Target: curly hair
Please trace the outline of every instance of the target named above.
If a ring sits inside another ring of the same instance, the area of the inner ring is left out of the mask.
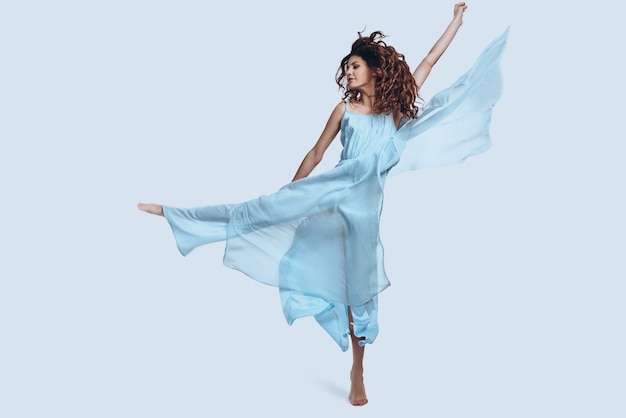
[[[356,90],[352,90],[347,87],[346,79],[347,66],[351,56],[360,56],[372,70],[380,69],[380,74],[376,78],[374,112],[387,114],[399,112],[404,116],[410,118],[417,118],[418,108],[416,101],[422,101],[418,94],[418,88],[403,54],[398,53],[392,46],[386,44],[382,39],[386,36],[380,31],[376,31],[367,36],[363,36],[361,32],[358,32],[359,37],[352,45],[350,53],[343,58],[336,75],[336,81],[340,89],[344,91],[342,100],[348,99],[354,102],[361,102],[361,93]]]

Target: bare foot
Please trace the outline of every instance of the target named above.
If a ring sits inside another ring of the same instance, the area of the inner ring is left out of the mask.
[[[163,211],[163,207],[162,205],[152,204],[140,203],[136,206],[141,210],[151,214],[163,216],[164,215]]]
[[[352,405],[356,406],[360,406],[365,405],[368,401],[365,391],[363,379],[363,369],[357,370],[353,368],[350,373],[351,381],[351,387],[349,395],[349,400]]]

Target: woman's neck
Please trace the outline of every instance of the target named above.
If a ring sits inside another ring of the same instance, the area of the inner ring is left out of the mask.
[[[375,93],[372,89],[372,91],[366,90],[360,90],[360,100],[362,105],[372,110],[374,109],[375,99]]]

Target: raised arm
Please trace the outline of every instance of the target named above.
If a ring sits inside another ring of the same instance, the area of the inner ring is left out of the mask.
[[[467,6],[463,1],[454,5],[454,17],[442,35],[437,41],[426,56],[417,67],[413,74],[415,80],[419,91],[430,73],[432,68],[443,54],[454,38],[459,28],[462,24],[462,17],[464,12],[467,8]]]
[[[295,181],[308,176],[319,163],[322,159],[323,155],[336,136],[340,129],[341,121],[345,108],[345,103],[341,102],[335,108],[331,114],[327,123],[320,137],[314,146],[306,155],[303,160],[292,181]]]

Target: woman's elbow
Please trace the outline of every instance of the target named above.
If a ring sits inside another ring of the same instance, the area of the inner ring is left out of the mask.
[[[323,155],[324,153],[314,148],[309,153],[309,157],[312,164],[316,166],[322,161]]]

